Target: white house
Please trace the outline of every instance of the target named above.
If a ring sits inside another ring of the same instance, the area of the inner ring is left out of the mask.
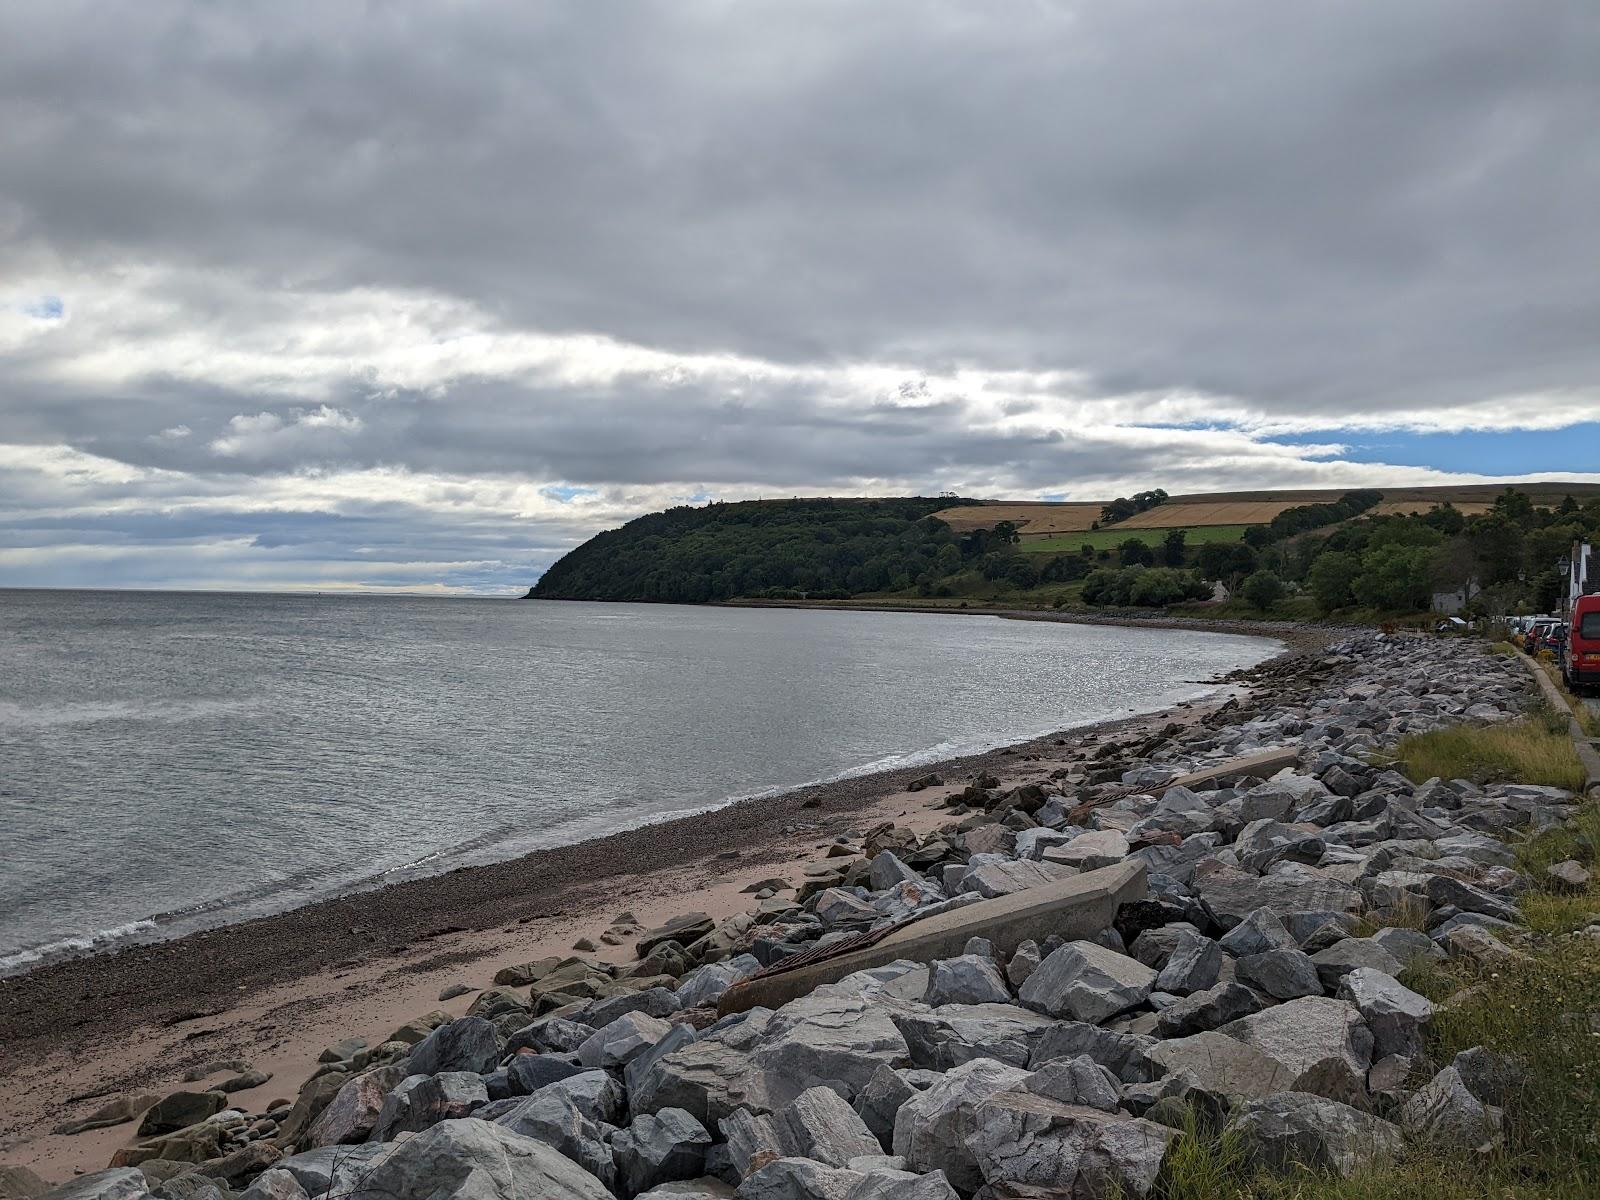
[[[1600,558],[1589,543],[1574,542],[1569,559],[1567,587],[1561,610],[1569,614],[1578,596],[1600,591]]]

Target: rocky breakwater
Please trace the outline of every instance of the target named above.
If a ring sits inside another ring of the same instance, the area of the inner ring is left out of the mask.
[[[580,955],[504,970],[461,1018],[424,1013],[376,1044],[341,1043],[297,1096],[254,1116],[229,1107],[222,1090],[166,1097],[148,1111],[166,1122],[104,1170],[50,1191],[50,1200],[301,1200],[328,1195],[373,1200],[740,1196],[744,1200],[920,1200],[1149,1196],[1184,1122],[1235,1129],[1260,1165],[1303,1164],[1343,1174],[1420,1138],[1470,1149],[1497,1139],[1506,1081],[1517,1067],[1478,1050],[1424,1070],[1430,1003],[1396,979],[1414,958],[1514,956],[1520,877],[1503,838],[1569,820],[1575,797],[1550,788],[1430,780],[1417,786],[1370,755],[1402,735],[1457,721],[1508,721],[1529,699],[1526,674],[1471,643],[1356,637],[1270,673],[1252,697],[1136,744],[1107,740],[1049,782],[1002,791],[981,777],[949,791],[950,823],[923,838],[886,824],[843,842],[799,878],[758,884],[749,912],[719,923],[694,913],[642,933],[619,920],[612,938],[637,937],[637,961],[623,969]],[[1148,890],[1092,937],[1001,945],[978,938],[937,962],[885,962],[771,1007],[718,1015],[724,995],[764,967],[893,925],[1130,860],[1145,869]],[[1171,781],[1244,754],[1283,745],[1297,751],[1294,767],[1192,788]],[[38,1192],[13,1171],[9,1192]]]

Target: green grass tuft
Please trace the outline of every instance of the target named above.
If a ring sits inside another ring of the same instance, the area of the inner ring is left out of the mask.
[[[1479,784],[1514,781],[1580,790],[1586,777],[1566,729],[1565,718],[1535,713],[1522,721],[1496,726],[1455,726],[1407,736],[1396,745],[1392,755],[1410,780],[1420,783],[1430,778],[1467,779]]]

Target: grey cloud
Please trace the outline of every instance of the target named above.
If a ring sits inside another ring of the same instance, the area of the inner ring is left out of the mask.
[[[1180,391],[1215,396],[1267,420],[1313,414],[1333,427],[1516,395],[1600,387],[1599,203],[1600,9],[1572,0],[1509,5],[1489,0],[977,4],[921,0],[575,5],[487,2],[431,7],[355,3],[14,0],[0,19],[0,279],[107,281],[152,272],[146,305],[117,314],[125,342],[163,344],[175,327],[222,356],[252,331],[282,323],[285,297],[368,295],[437,297],[467,306],[499,333],[592,333],[677,354],[730,354],[800,366],[895,362],[915,371],[1075,371],[1083,398]],[[849,490],[869,482],[1010,490],[1308,484],[1351,476],[1343,465],[1118,435],[1128,411],[1055,429],[1050,399],[1008,397],[1002,424],[975,397],[906,408],[857,396],[843,405],[828,380],[668,381],[646,374],[569,384],[494,370],[428,388],[377,382],[357,357],[342,378],[260,389],[158,363],[109,387],[59,378],[60,348],[0,343],[0,442],[67,445],[123,463],[181,473],[110,494],[211,497],[194,528],[229,537],[263,481],[306,472],[392,468],[482,480],[560,481],[616,488]],[[440,556],[479,537],[464,517],[413,506],[384,518],[380,552]],[[322,555],[361,554],[366,516],[346,507],[261,531],[274,554],[304,535]],[[14,516],[7,539],[98,535],[120,545],[177,536],[161,524],[52,531]],[[34,480],[0,478],[0,504],[16,515],[61,498]],[[500,513],[482,556],[543,535]],[[538,560],[584,533],[589,516],[529,553]],[[360,426],[307,423],[325,404]],[[84,301],[62,283],[69,319]]]

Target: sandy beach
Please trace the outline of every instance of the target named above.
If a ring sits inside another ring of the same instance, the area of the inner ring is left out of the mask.
[[[116,1149],[132,1141],[133,1124],[66,1137],[51,1131],[114,1096],[135,1092],[162,1094],[182,1086],[185,1072],[220,1060],[243,1059],[274,1076],[265,1086],[233,1094],[238,1106],[260,1112],[273,1098],[294,1096],[327,1045],[354,1035],[374,1044],[407,1019],[431,1010],[465,1013],[472,993],[441,1003],[437,996],[447,986],[487,987],[499,968],[570,951],[576,939],[595,939],[622,911],[631,911],[646,928],[689,910],[724,917],[749,907],[748,884],[779,874],[794,880],[835,841],[887,820],[922,833],[949,820],[943,801],[979,772],[993,773],[1006,786],[1042,780],[1112,740],[1135,741],[1205,717],[1225,700],[1213,699],[1066,731],[972,756],[817,785],[583,843],[360,893],[167,942],[54,964],[0,983],[0,1153],[52,1181],[104,1167]],[[1330,632],[1227,626],[1225,631],[1271,636],[1291,645],[1287,654],[1237,674],[1238,685],[1290,673],[1297,654],[1323,645]],[[632,945],[602,946],[598,957],[619,963],[634,958]],[[945,784],[911,792],[907,785],[933,771]]]

